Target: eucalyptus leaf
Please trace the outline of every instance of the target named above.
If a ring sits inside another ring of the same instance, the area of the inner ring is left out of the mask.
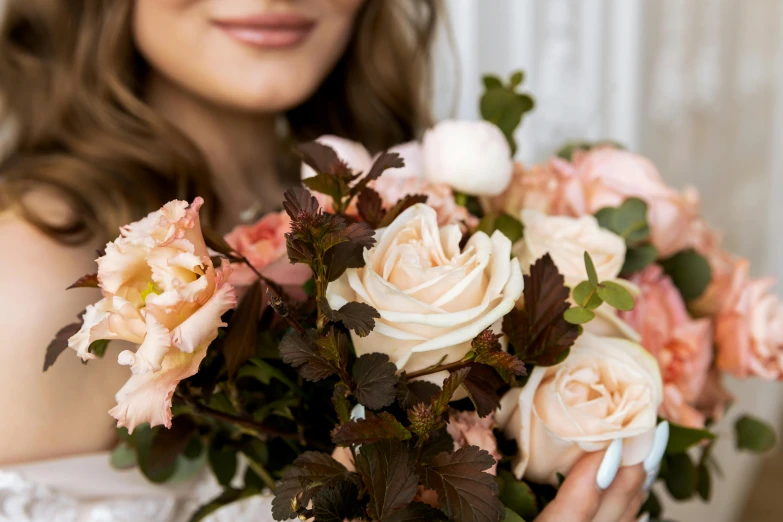
[[[590,255],[586,250],[584,253],[584,261],[588,279],[591,285],[596,286],[600,283],[599,282],[596,270],[594,264]]]
[[[757,418],[748,415],[744,415],[736,421],[735,425],[736,443],[738,449],[751,451],[757,453],[762,453],[770,450],[776,445],[776,435],[774,429],[767,423]]]
[[[665,459],[666,467],[666,472],[664,476],[664,480],[668,491],[676,500],[685,500],[692,497],[696,489],[698,477],[696,468],[687,453],[678,453],[671,455],[667,455]]]
[[[684,300],[689,301],[698,298],[706,289],[712,278],[712,271],[708,261],[694,250],[690,249],[678,253],[660,262],[665,272],[671,279],[680,292]]]
[[[706,440],[711,440],[715,439],[715,435],[706,429],[700,429],[687,427],[669,422],[669,438],[666,450],[666,454],[671,454],[684,453],[690,448],[699,443]]]
[[[577,325],[581,325],[586,323],[592,320],[595,316],[594,312],[578,306],[569,308],[564,314],[564,319],[569,323]]]
[[[651,244],[645,244],[626,249],[626,255],[624,264],[621,271],[621,275],[627,276],[640,271],[645,268],[656,260],[658,256],[658,250]]]
[[[498,474],[498,479],[501,488],[500,499],[508,510],[508,507],[524,519],[532,520],[538,515],[539,511],[538,503],[535,494],[525,482],[519,481],[515,478],[513,474],[505,470],[500,470]]]
[[[629,311],[633,309],[635,304],[633,296],[628,291],[626,288],[619,284],[611,281],[605,281],[598,287],[597,292],[601,299],[616,309],[624,311]]]
[[[587,281],[583,281],[574,288],[572,295],[575,302],[584,308],[591,310],[596,308],[601,305],[603,301],[596,291],[598,287]]]

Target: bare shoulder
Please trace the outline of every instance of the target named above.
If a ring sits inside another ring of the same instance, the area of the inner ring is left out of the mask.
[[[99,298],[98,290],[91,289],[64,290],[82,275],[95,271],[96,243],[73,247],[58,243],[18,216],[7,212],[0,215],[0,317],[0,416],[8,429],[0,430],[0,465],[100,450],[110,445],[113,439],[112,419],[106,414],[112,403],[114,394],[127,377],[127,371],[112,360],[116,352],[107,353],[106,359],[87,366],[82,365],[73,354],[66,351],[49,372],[43,373],[42,368],[47,345],[61,327],[74,321],[85,306]],[[54,442],[50,435],[53,431],[59,434]],[[1,399],[13,396],[13,401]]]

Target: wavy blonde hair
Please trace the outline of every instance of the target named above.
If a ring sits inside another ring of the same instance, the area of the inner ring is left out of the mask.
[[[5,118],[16,125],[13,146],[0,167],[0,206],[18,208],[24,217],[51,236],[65,243],[81,243],[97,234],[104,238],[113,235],[119,226],[136,219],[170,199],[203,195],[208,203],[207,219],[217,210],[208,167],[199,149],[144,102],[140,95],[148,67],[133,45],[130,25],[132,0],[9,0],[0,34],[0,94]],[[411,139],[429,122],[429,53],[439,0],[366,0],[357,16],[354,33],[343,57],[313,97],[287,113],[291,137],[299,142],[329,133],[363,142],[374,151]],[[41,189],[52,190],[68,205],[70,218],[53,223],[25,201],[27,193]]]

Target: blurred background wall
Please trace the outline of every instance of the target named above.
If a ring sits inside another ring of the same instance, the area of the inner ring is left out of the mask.
[[[534,95],[538,106],[519,131],[519,158],[526,162],[543,160],[566,140],[611,138],[653,159],[668,182],[677,186],[692,184],[702,193],[704,213],[713,225],[724,231],[728,248],[752,260],[755,275],[783,276],[783,62],[783,0],[446,0],[457,60],[450,59],[449,34],[441,30],[436,63],[435,103],[438,117],[478,118],[477,101],[482,88],[480,78],[486,72],[506,75],[517,68],[526,71],[525,88]],[[740,411],[749,411],[782,427],[783,397],[779,383],[735,382],[728,383],[739,399],[717,431],[726,435],[718,446],[718,455],[726,476],[714,485],[712,503],[708,507],[696,502],[667,507],[666,517],[682,521],[708,520],[717,522],[783,520],[783,499],[775,506],[760,506],[756,498],[746,510],[749,494],[760,491],[757,477],[764,476],[762,489],[783,491],[783,466],[780,452],[764,460],[733,452],[731,436],[732,422]],[[773,519],[759,513],[774,510]]]

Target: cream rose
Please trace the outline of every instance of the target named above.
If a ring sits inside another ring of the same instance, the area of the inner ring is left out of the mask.
[[[423,140],[423,156],[425,176],[431,183],[444,183],[463,193],[479,196],[496,196],[505,190],[511,181],[513,170],[513,164],[509,145],[502,133],[494,124],[482,121],[470,121],[444,120],[425,133]]]
[[[140,424],[148,422],[152,425],[171,425],[171,399],[179,381],[195,374],[206,353],[207,346],[216,338],[219,327],[225,326],[220,317],[236,304],[234,287],[226,282],[230,269],[226,261],[219,269],[213,266],[200,228],[198,212],[203,200],[198,197],[190,207],[186,201],[173,201],[139,221],[121,228],[121,236],[106,246],[106,254],[98,259],[98,279],[104,298],[86,309],[81,330],[69,340],[69,345],[85,361],[96,357],[89,350],[90,343],[102,339],[127,341],[139,345],[134,351],[126,350],[119,354],[119,364],[130,366],[133,375],[116,395],[118,403],[109,413],[117,419],[119,427],[126,426],[130,432]]]
[[[351,301],[364,302],[376,308],[380,314],[373,332],[365,338],[353,336],[357,355],[374,352],[386,353],[400,370],[413,371],[438,363],[443,357],[447,363],[459,360],[469,351],[471,341],[485,329],[498,323],[512,308],[522,293],[523,281],[519,263],[511,258],[511,241],[498,231],[490,237],[480,232],[474,234],[462,250],[459,246],[462,234],[458,225],[450,225],[439,228],[437,214],[430,206],[419,204],[404,211],[389,227],[376,231],[377,245],[364,253],[366,267],[350,270],[327,288],[327,297],[331,306],[336,309]]]
[[[526,477],[535,482],[557,484],[557,473],[566,474],[585,453],[605,449],[614,439],[623,438],[623,466],[641,463],[652,448],[658,407],[662,401],[662,381],[656,360],[641,345],[622,339],[596,336],[586,333],[579,337],[564,362],[550,367],[536,367],[524,387],[510,390],[503,398],[496,418],[498,425],[508,437],[516,440],[520,450],[513,463],[513,471],[518,478]]]
[[[558,269],[565,279],[567,285],[573,286],[588,278],[584,263],[584,251],[591,255],[599,280],[611,280],[617,278],[622,268],[625,259],[626,249],[623,239],[617,235],[599,226],[597,220],[591,216],[576,218],[561,216],[549,216],[538,211],[526,208],[520,215],[525,228],[524,237],[514,245],[514,253],[519,259],[525,272],[539,258],[549,253]]]

